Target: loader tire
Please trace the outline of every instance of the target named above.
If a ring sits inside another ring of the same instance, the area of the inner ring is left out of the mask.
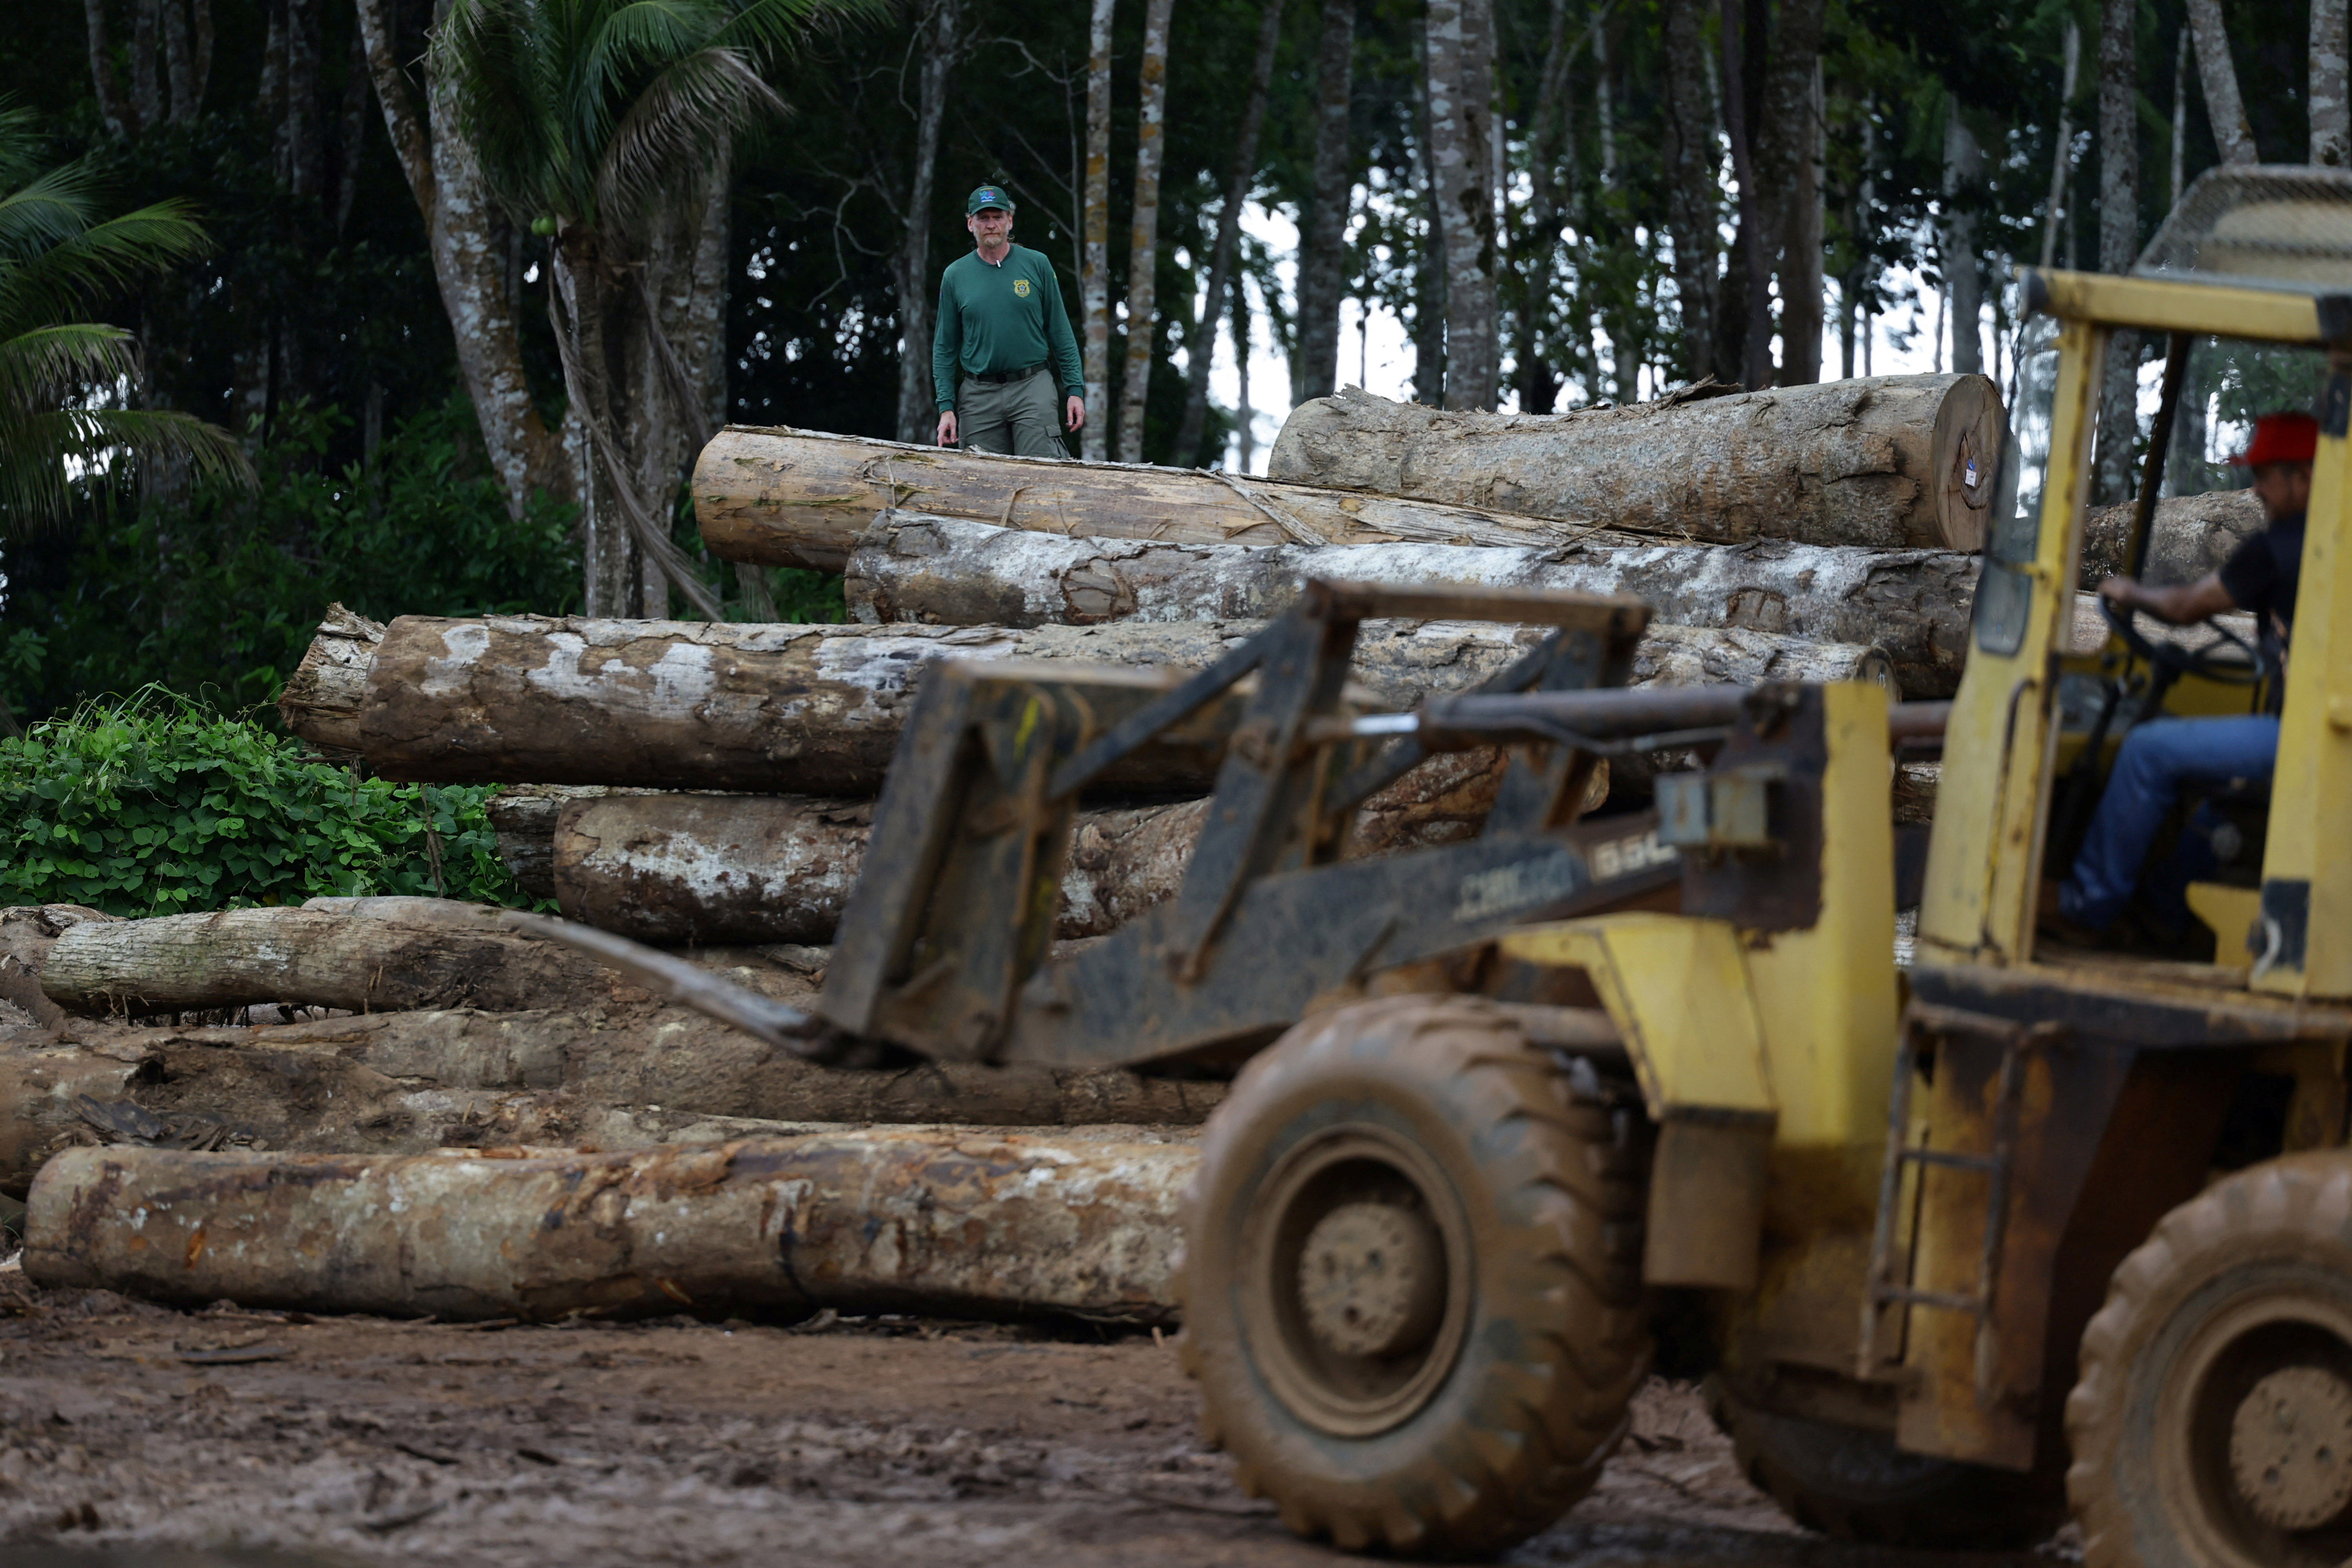
[[[2065,1493],[2058,1464],[2025,1475],[1905,1452],[1883,1433],[1764,1411],[1710,1384],[1708,1410],[1731,1440],[1741,1472],[1795,1523],[1834,1537],[1886,1547],[1990,1551],[2023,1550],[2050,1538],[2065,1518]]]
[[[1531,1046],[1500,1010],[1475,999],[1403,996],[1349,1006],[1301,1024],[1248,1066],[1203,1131],[1201,1165],[1184,1201],[1184,1367],[1202,1385],[1203,1434],[1232,1455],[1242,1487],[1274,1501],[1290,1530],[1350,1549],[1452,1557],[1492,1554],[1544,1528],[1587,1491],[1629,1425],[1629,1403],[1647,1371],[1650,1342],[1640,1273],[1643,1125],[1635,1096],[1617,1097],[1591,1067]]]
[[[2236,1173],[2171,1212],[2114,1273],[2105,1304],[2084,1331],[2080,1379],[2065,1407],[2074,1460],[2067,1479],[2089,1568],[2329,1568],[2352,1559],[2352,1155],[2335,1152],[2282,1157]]]

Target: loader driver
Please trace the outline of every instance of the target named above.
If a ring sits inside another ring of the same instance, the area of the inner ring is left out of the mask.
[[[2213,787],[2272,775],[2280,722],[2274,712],[2230,717],[2158,718],[2134,725],[2125,738],[2077,858],[2042,929],[2062,941],[2095,941],[2114,924],[2141,881],[2142,863],[2184,785]],[[2258,418],[2248,448],[2229,460],[2249,469],[2268,525],[2240,545],[2219,569],[2189,584],[2157,587],[2118,575],[2100,584],[2100,596],[2125,609],[2140,609],[2173,625],[2188,625],[2232,609],[2252,611],[2265,644],[2283,658],[2293,620],[2317,433],[2316,420],[2304,413],[2273,413]],[[2203,834],[2192,826],[2166,866],[2150,870],[2143,910],[2158,940],[2177,939],[2192,929],[2184,894],[2188,882],[2210,871],[2210,851]]]
[[[948,265],[941,277],[933,347],[933,374],[938,411],[937,445],[1056,459],[1069,457],[1055,422],[1074,433],[1085,424],[1084,384],[1078,349],[1053,265],[1044,254],[1011,243],[1014,205],[1000,187],[983,184],[970,194],[966,221],[976,249]],[[1057,385],[1064,395],[1058,409],[1054,395]]]

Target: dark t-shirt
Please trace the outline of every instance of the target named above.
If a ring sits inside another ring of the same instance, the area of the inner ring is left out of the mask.
[[[2236,606],[2256,614],[2258,626],[2266,636],[2273,632],[2273,616],[2280,633],[2291,633],[2298,586],[2300,563],[2306,517],[2300,512],[2273,521],[2264,530],[2242,542],[2219,570],[2220,582]]]

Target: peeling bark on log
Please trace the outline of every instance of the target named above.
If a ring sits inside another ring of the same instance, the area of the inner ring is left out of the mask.
[[[1508,545],[1585,538],[1602,542],[1633,537],[1602,531],[1589,521],[1573,525],[1494,514],[1483,510],[1185,469],[1124,464],[1083,464],[946,449],[791,429],[730,426],[705,447],[695,469],[693,493],[701,539],[715,556],[733,562],[839,571],[878,510],[905,509],[1034,531],[1201,543],[1343,543],[1405,542]]]
[[[1978,549],[2000,466],[2003,416],[1997,388],[1981,375],[1917,375],[1832,382],[1696,400],[1542,416],[1461,412],[1390,402],[1352,388],[1301,405],[1288,417],[1270,458],[1270,477],[1293,483],[1368,492],[1522,516],[1527,543],[1543,541],[1543,518],[1600,520],[1613,528],[1725,543],[1775,537],[1818,544]]]
[[[449,1154],[392,1158],[77,1148],[54,1158],[33,1185],[26,1219],[26,1273],[46,1286],[110,1289],[163,1301],[476,1319],[834,1308],[992,1313],[1068,1312],[1141,1322],[1172,1321],[1178,1198],[1198,1159],[1189,1145],[902,1133],[851,1133],[669,1147],[635,1152],[492,1158]]]
[[[675,795],[615,796],[566,805],[552,834],[553,893],[566,917],[653,944],[828,942],[862,865],[872,814],[870,805],[806,797]],[[1207,806],[1204,800],[1180,804],[1085,810],[1075,826],[1056,935],[1066,940],[1106,934],[1178,890]],[[1506,762],[1500,751],[1486,749],[1435,756],[1365,803],[1347,851],[1349,858],[1475,837],[1496,796]],[[1608,785],[1604,763],[1586,804],[1597,806]]]
[[[1666,624],[1778,632],[1818,641],[1878,645],[1893,661],[1906,694],[1927,699],[1953,694],[1964,662],[1978,560],[1958,552],[1821,546],[1767,540],[1732,547],[1645,544],[1487,547],[1396,543],[1331,547],[1173,544],[1137,540],[1060,537],[919,513],[895,512],[881,515],[851,556],[845,586],[853,617],[861,622],[1024,626],[1269,617],[1286,611],[1307,577],[1404,585],[1444,584],[1630,595],[1645,599]]]
[[[739,626],[677,622],[404,617],[391,626],[372,667],[358,729],[367,765],[383,776],[449,782],[513,782],[859,795],[876,794],[893,754],[919,665],[929,658],[1024,658],[1185,671],[1207,665],[1263,626],[1257,621],[1023,627]],[[1429,693],[1465,690],[1503,669],[1542,635],[1535,629],[1479,624],[1395,622],[1368,626],[1360,638],[1351,679],[1382,706],[1406,709]],[[1204,793],[1213,780],[1216,751],[1177,739],[1137,755],[1107,776],[1106,788],[1174,795]]]
[[[2240,542],[2264,528],[2264,517],[2259,501],[2249,489],[2162,499],[2158,502],[2143,575],[2150,583],[2169,584],[2191,582],[2220,567]],[[2107,577],[2123,573],[2134,508],[2128,504],[2093,510],[2086,518],[2078,586],[2092,591]]]
[[[287,729],[330,752],[357,752],[361,746],[356,720],[364,700],[368,675],[385,626],[348,611],[339,603],[330,605],[310,646],[289,679],[278,704]]]
[[[412,910],[383,913],[321,909],[258,908],[77,925],[57,939],[39,980],[45,994],[63,1007],[137,1015],[272,1002],[373,1011],[473,1005],[494,1011],[644,999],[645,994],[599,964],[554,945],[479,925],[484,911],[455,904],[446,917],[425,917]]]
[[[220,1128],[273,1148],[352,1153],[414,1153],[438,1147],[534,1144],[611,1147],[813,1123],[1051,1127],[1197,1125],[1224,1095],[1223,1084],[1143,1077],[1129,1071],[930,1064],[892,1068],[816,1065],[769,1050],[746,1036],[677,1007],[648,1006],[581,1012],[424,1012],[350,1016],[264,1027],[144,1028],[74,1020],[37,1044],[0,1046],[0,1192],[18,1197],[46,1158],[96,1137],[76,1109],[79,1095],[110,1103],[129,1100],[178,1131]]]

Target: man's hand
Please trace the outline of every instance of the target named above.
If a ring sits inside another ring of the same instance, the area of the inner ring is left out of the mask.
[[[1086,411],[1083,398],[1076,395],[1066,397],[1066,430],[1073,433],[1081,429],[1086,422]]]
[[[940,413],[937,432],[937,445],[943,447],[956,444],[958,432],[957,417],[952,409]]]
[[[2173,625],[2189,625],[2237,608],[2215,571],[2189,584],[2153,587],[2120,574],[2105,580],[2096,591],[2101,598],[2125,609],[2140,609]]]

